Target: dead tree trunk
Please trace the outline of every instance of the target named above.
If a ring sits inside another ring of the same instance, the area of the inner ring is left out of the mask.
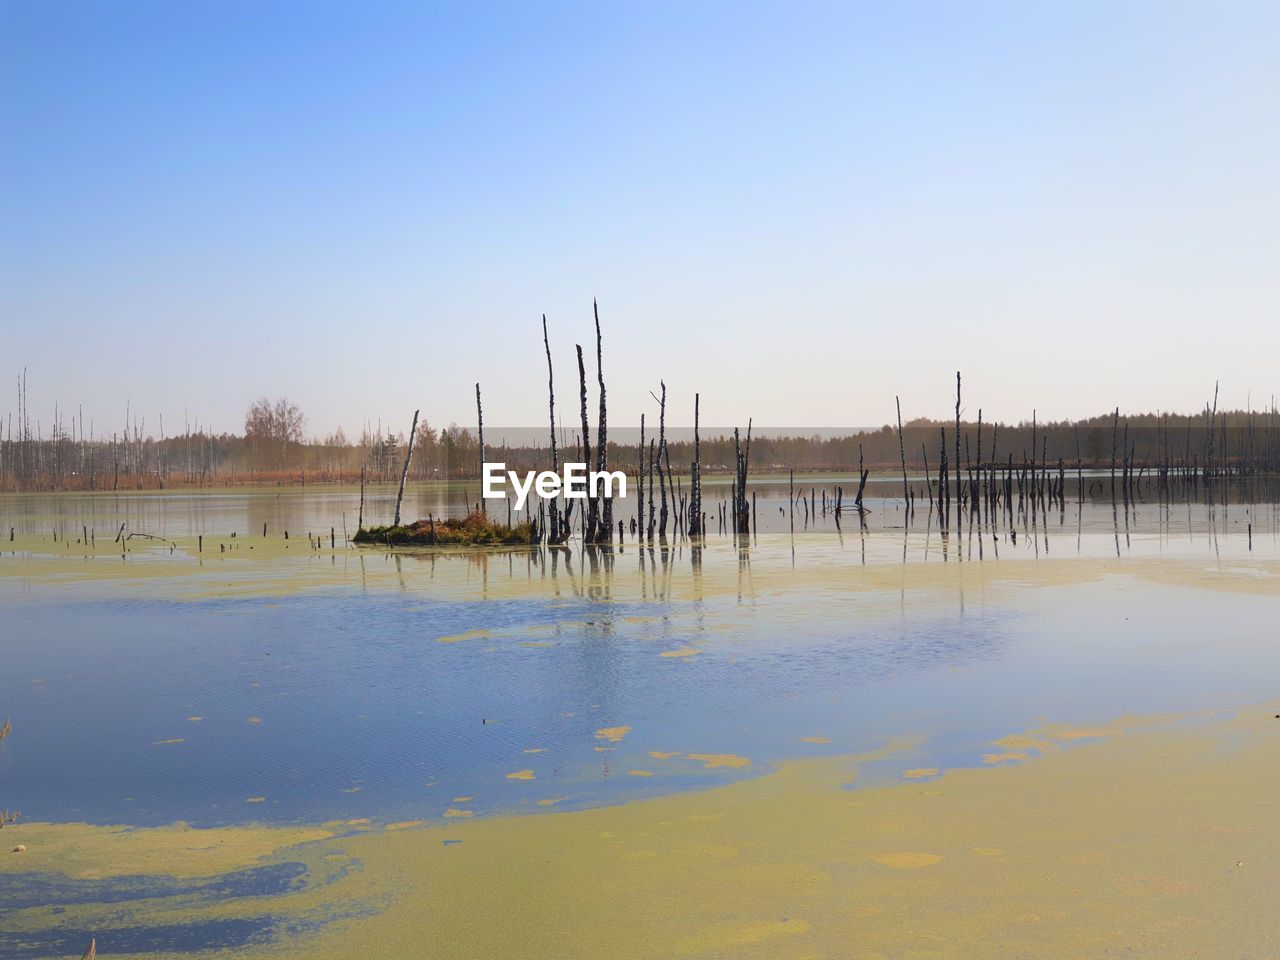
[[[580,408],[582,431],[583,461],[589,473],[592,460],[589,436],[589,425],[587,409],[587,391],[585,377],[585,369],[581,345],[576,345],[577,358],[580,380]],[[588,488],[583,531],[584,541],[590,543],[594,541],[598,519],[597,503]]]
[[[734,517],[736,525],[735,532],[749,535],[751,524],[746,504],[746,486],[749,467],[749,456],[752,422],[749,418],[749,424],[744,447],[739,445],[739,431],[735,427],[735,454],[736,470],[734,500],[735,508]]]
[[[662,467],[662,459],[666,448],[665,439],[665,403],[666,395],[665,382],[660,381],[661,392],[660,405],[660,427],[657,453],[658,457],[658,474],[661,497],[661,505],[658,528],[660,538],[665,538],[668,515],[668,509],[667,486]]]
[[[607,470],[607,422],[606,391],[602,368],[602,341],[598,310],[598,304],[593,299],[593,306],[597,343],[597,371],[599,391],[599,404],[597,458],[597,471],[603,475]],[[602,543],[611,543],[613,532],[613,504],[611,496],[606,496],[601,492],[597,509],[596,541]]]
[[[553,370],[545,313],[543,319],[544,344],[547,360],[550,427],[550,438],[552,465],[552,472],[559,474],[559,469],[555,422]],[[560,520],[557,499],[551,499],[547,504],[550,516],[550,543],[560,543]]]
[[[394,514],[393,526],[400,526],[402,499],[412,456],[414,442],[420,410],[415,410],[411,430],[409,435],[405,459],[403,464]],[[477,383],[477,399],[479,396],[479,388]]]
[[[908,509],[910,502],[907,475],[905,460],[905,452],[902,423],[901,419],[900,398],[895,395],[895,400],[897,412],[898,430],[898,434],[903,481],[904,497],[904,510]]]
[[[649,496],[647,524],[647,539],[652,542],[655,526],[655,508],[653,492],[655,461],[655,441],[651,438],[649,442],[648,455],[648,486]]]
[[[1111,497],[1114,502],[1115,496],[1115,478],[1117,454],[1117,448],[1119,440],[1119,435],[1118,406],[1114,412],[1113,425],[1113,437],[1110,468],[1110,487]]]
[[[483,429],[483,415],[482,410],[480,384],[476,382],[476,397],[478,424],[478,468],[483,490],[484,465],[485,461],[485,449]],[[487,506],[482,495],[480,502],[482,512],[487,514]]]
[[[701,519],[702,515],[700,479],[700,439],[699,435],[700,405],[700,395],[695,392],[694,454],[691,469],[690,513],[688,534],[691,538],[702,536],[703,532]]]
[[[957,387],[957,396],[955,409],[956,419],[955,454],[954,468],[956,476],[955,481],[956,485],[955,489],[957,510],[957,523],[959,523],[959,512],[962,502],[962,480],[960,470],[960,446],[961,398],[961,373],[957,371],[956,379]]]
[[[664,443],[662,456],[665,461],[665,466],[664,470],[668,487],[671,497],[672,528],[673,538],[677,537],[680,532],[680,501],[677,495],[677,481],[671,468],[669,452],[669,446]]]
[[[645,433],[645,416],[642,412],[641,420],[637,462],[637,506],[636,519],[638,542],[643,543],[645,536],[645,525],[644,506],[645,494],[644,479]]]
[[[365,487],[366,467],[362,464],[360,476],[360,495],[358,519],[358,531],[363,530],[363,514],[365,499]]]

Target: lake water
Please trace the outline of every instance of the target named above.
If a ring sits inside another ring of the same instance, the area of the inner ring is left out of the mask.
[[[353,490],[314,490],[5,497],[0,512],[16,539],[0,561],[0,595],[4,600],[0,713],[13,719],[15,734],[0,747],[0,804],[39,820],[139,824],[430,820],[460,809],[479,814],[597,805],[759,775],[780,759],[871,749],[895,736],[914,735],[921,769],[977,765],[994,737],[1047,720],[1084,724],[1128,712],[1184,711],[1265,699],[1280,661],[1275,635],[1277,538],[1274,506],[1203,502],[1120,506],[1093,499],[992,530],[965,524],[944,538],[926,516],[904,528],[899,501],[871,499],[865,526],[848,514],[838,530],[830,513],[783,534],[787,487],[764,485],[758,507],[771,525],[747,544],[714,534],[700,550],[680,541],[665,549],[590,550],[393,554],[330,544],[329,529],[354,520]],[[1213,578],[1224,570],[1254,578],[1257,590],[1218,589]],[[120,523],[161,540],[112,541]],[[411,491],[414,514],[449,492]]]

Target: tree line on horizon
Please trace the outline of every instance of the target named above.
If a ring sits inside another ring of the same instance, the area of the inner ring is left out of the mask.
[[[370,483],[399,480],[407,433],[368,423],[354,441],[340,429],[324,437],[305,437],[305,413],[288,399],[258,399],[246,411],[243,433],[214,433],[189,424],[177,435],[148,433],[145,420],[130,415],[123,429],[101,437],[85,429],[83,419],[56,410],[48,436],[31,419],[21,390],[18,411],[0,420],[0,489],[7,491],[50,490],[124,490],[266,483],[284,485],[358,481],[363,470]],[[1216,446],[1216,457],[1243,470],[1276,463],[1280,450],[1280,416],[1274,404],[1266,410],[1203,411],[1197,414],[1122,414],[1115,410],[1077,421],[981,423],[981,448],[977,448],[979,420],[960,419],[960,438],[973,462],[1018,464],[1030,459],[1095,469],[1109,465],[1119,429],[1127,431],[1127,448],[1135,464],[1163,461],[1194,470]],[[752,441],[754,471],[843,472],[895,470],[936,470],[941,431],[955,439],[956,420],[919,417],[902,424],[901,442],[896,424],[839,436],[755,436]],[[417,427],[408,481],[478,481],[481,459],[477,432],[455,423],[438,428],[423,420]],[[512,470],[545,470],[551,465],[548,445],[486,446],[485,459],[504,461]],[[735,460],[733,435],[700,437],[701,473],[733,473]],[[643,461],[638,445],[608,441],[608,463],[633,475]],[[666,440],[672,468],[686,474],[695,457],[694,440]],[[562,460],[582,459],[580,433],[561,429],[558,444]]]

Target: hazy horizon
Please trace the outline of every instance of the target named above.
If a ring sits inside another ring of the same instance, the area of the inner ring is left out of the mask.
[[[575,342],[593,353],[592,297],[599,297],[611,423],[635,427],[665,378],[672,424],[690,425],[697,390],[704,424],[889,424],[899,394],[904,420],[951,414],[956,369],[964,371],[966,415],[1009,421],[1080,419],[1119,406],[1123,412],[1200,411],[1221,380],[1220,409],[1268,404],[1280,342],[1274,231],[1280,200],[1271,166],[1278,140],[1280,10],[1266,4],[1196,5],[807,5],[801,8],[715,4],[630,10],[581,6],[458,8],[402,4],[275,6],[139,3],[126,6],[16,3],[0,9],[0,296],[6,377],[27,369],[32,422],[82,408],[98,434],[121,429],[127,403],[152,432],[181,433],[184,416],[216,431],[239,431],[255,398],[288,396],[305,411],[309,437],[378,421],[401,432],[417,407],[433,425],[474,424],[474,382],[482,382],[487,420],[535,425],[546,417],[541,315],[547,315],[565,426],[577,410]],[[16,409],[12,378],[0,414]]]

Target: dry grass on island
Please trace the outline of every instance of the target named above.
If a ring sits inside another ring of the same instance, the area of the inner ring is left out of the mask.
[[[372,527],[358,531],[352,539],[357,544],[396,546],[513,545],[531,545],[537,542],[536,528],[532,523],[526,522],[511,526],[494,521],[481,511],[474,511],[461,519],[440,519],[430,518],[406,525]]]

